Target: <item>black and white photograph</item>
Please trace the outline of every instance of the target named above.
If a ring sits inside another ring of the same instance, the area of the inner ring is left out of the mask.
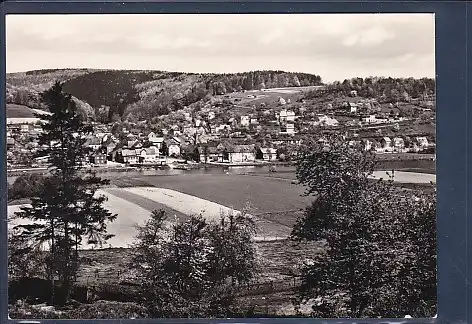
[[[8,191],[8,310],[10,319],[280,318],[431,318],[437,316],[435,14],[116,14],[22,15],[6,15],[6,158]]]

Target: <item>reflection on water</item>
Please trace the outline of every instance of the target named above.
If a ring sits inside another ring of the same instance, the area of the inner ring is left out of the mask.
[[[97,175],[104,178],[113,178],[125,176],[166,176],[172,175],[195,174],[210,175],[215,174],[247,174],[252,173],[261,174],[265,174],[269,173],[269,166],[232,166],[230,167],[212,167],[189,170],[172,169],[148,170],[145,169],[141,170],[129,170],[106,172],[97,172]],[[285,166],[279,166],[275,168],[277,172],[285,173],[290,172],[295,172],[295,167]],[[13,183],[18,176],[11,176],[7,177],[8,183]]]
[[[98,176],[108,179],[124,177],[155,176],[164,176],[194,174],[208,175],[231,174],[270,174],[269,170],[270,166],[264,165],[266,166],[242,166],[220,167],[211,167],[188,170],[172,169],[150,170],[144,170],[113,171],[97,172]],[[428,183],[431,181],[436,182],[436,175],[420,173],[396,171],[394,180],[399,182],[420,183]],[[275,169],[276,173],[295,173],[295,166],[277,166]],[[374,177],[388,179],[387,171],[374,171]],[[17,176],[12,176],[7,178],[9,183],[13,183]]]

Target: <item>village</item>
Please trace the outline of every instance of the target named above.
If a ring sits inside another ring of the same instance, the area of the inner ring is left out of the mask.
[[[401,114],[402,103],[389,104],[385,110],[375,99],[356,99],[357,91],[351,91],[349,100],[334,103],[330,102],[318,107],[309,106],[305,99],[298,99],[294,106],[290,99],[284,99],[283,95],[278,95],[276,101],[271,105],[264,101],[258,105],[250,103],[258,99],[258,94],[244,94],[246,106],[241,105],[241,97],[226,95],[212,100],[199,110],[186,107],[167,116],[161,116],[159,122],[160,128],[150,127],[148,121],[103,124],[93,121],[94,133],[85,138],[85,145],[90,151],[89,159],[83,162],[86,167],[126,166],[131,167],[188,167],[192,164],[234,165],[269,164],[286,163],[294,160],[298,146],[315,131],[335,132],[346,128],[356,139],[350,141],[349,145],[361,145],[364,150],[372,150],[378,154],[399,153],[434,153],[435,141],[434,135],[403,131],[415,124],[434,122],[434,98],[411,99],[409,105],[417,105],[420,116]],[[34,156],[40,147],[37,138],[41,131],[41,121],[36,114],[49,114],[47,112],[8,103],[6,111],[21,112],[20,117],[7,117],[7,163],[9,169],[39,168],[48,166],[48,156]],[[268,92],[263,90],[257,93]]]

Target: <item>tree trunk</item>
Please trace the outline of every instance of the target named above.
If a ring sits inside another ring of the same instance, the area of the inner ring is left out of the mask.
[[[74,261],[75,259],[74,270],[74,281],[77,281],[77,277],[78,261],[78,246],[79,242],[78,227],[78,222],[76,222],[75,225],[76,234],[75,239],[75,254]]]
[[[71,247],[69,243],[69,225],[67,221],[66,221],[64,225],[64,236],[65,244],[64,242],[65,256],[64,265],[63,287],[65,296],[64,297],[64,301],[66,304],[69,299],[70,294],[71,266],[71,260],[70,253]]]
[[[51,304],[54,305],[55,301],[55,242],[55,238],[54,223],[52,215],[51,218],[50,222],[51,228],[51,259],[50,263],[51,279]]]

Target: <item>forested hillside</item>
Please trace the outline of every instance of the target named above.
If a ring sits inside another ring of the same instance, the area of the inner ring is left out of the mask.
[[[427,99],[435,94],[435,80],[428,78],[415,79],[413,78],[391,78],[372,77],[368,78],[357,78],[347,79],[342,82],[337,82],[327,85],[326,92],[339,95],[349,95],[352,90],[356,91],[358,96],[368,98],[377,98],[382,102],[407,102],[414,98]],[[306,95],[307,98],[316,97],[324,94],[318,91],[313,91]]]
[[[12,74],[7,77],[8,89],[7,102],[25,105],[36,108],[42,108],[39,103],[39,92],[45,89],[56,80],[64,81],[64,90],[80,100],[81,105],[90,105],[94,113],[94,117],[102,121],[108,121],[118,118],[143,120],[166,114],[215,95],[220,95],[231,92],[267,88],[310,86],[322,84],[321,77],[313,74],[299,73],[292,73],[280,71],[256,71],[233,74],[198,74],[156,71],[94,70],[87,70],[55,70],[33,71],[20,74]]]
[[[64,82],[64,89],[73,96],[83,114],[102,122],[121,119],[130,121],[147,120],[164,115],[201,101],[208,101],[212,96],[235,92],[267,88],[314,86],[322,84],[321,77],[313,74],[291,73],[280,71],[256,71],[233,74],[200,74],[154,71],[101,70],[76,69],[67,70],[45,70],[16,73],[7,75],[7,103],[19,104],[38,109],[44,109],[40,103],[39,94],[46,89],[56,80]],[[351,90],[356,90],[359,97],[376,98],[381,102],[392,102],[409,101],[414,98],[430,100],[435,91],[435,79],[391,78],[371,77],[369,78],[354,78],[326,85],[325,91],[313,91],[305,94],[306,99],[322,96],[331,97],[351,95]]]

